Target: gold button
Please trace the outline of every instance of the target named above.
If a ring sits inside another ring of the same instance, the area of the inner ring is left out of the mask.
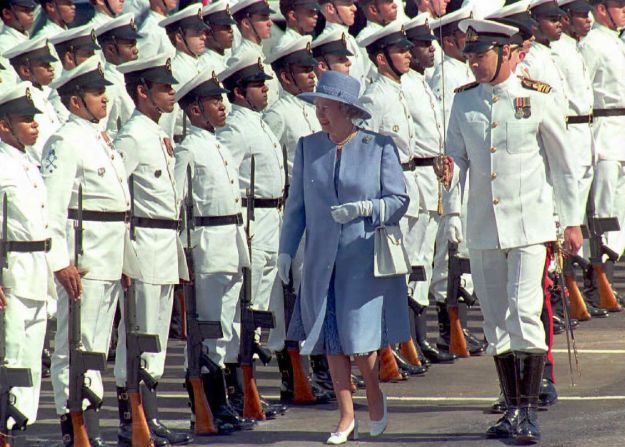
[[[224,161],[224,165],[227,166],[228,164],[228,163],[225,159]]]
[[[45,204],[42,203],[41,206],[41,208],[45,208]]]
[[[499,199],[494,199],[493,202],[494,205],[498,205],[499,203]]]
[[[234,184],[234,180],[231,180],[231,184]]]
[[[111,156],[112,161],[113,160],[115,159],[115,158],[113,154]]]
[[[236,198],[235,201],[235,203],[238,203],[239,202],[239,198]]]
[[[497,149],[496,150],[496,146],[495,148],[494,146],[490,148],[490,152],[493,153],[495,153]]]
[[[492,98],[492,102],[495,103],[500,99],[496,96],[493,96]]]
[[[497,176],[496,172],[493,172],[491,175],[491,179],[494,180],[498,177]]]
[[[494,121],[491,125],[492,128],[496,128],[497,127],[497,123],[495,122]]]

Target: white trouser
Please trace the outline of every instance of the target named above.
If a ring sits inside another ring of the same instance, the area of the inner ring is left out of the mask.
[[[580,205],[580,213],[581,211],[580,221],[585,223],[586,217],[586,209],[588,200],[589,200],[595,174],[595,168],[592,166],[578,166],[578,186]],[[579,252],[580,255],[586,258],[590,257],[589,245],[587,240],[585,239],[582,247]]]
[[[436,237],[441,219],[437,212],[429,211],[421,209],[413,231],[415,238],[410,256],[412,265],[425,267],[426,281],[415,281],[409,283],[409,288],[413,290],[412,296],[415,301],[422,306],[428,306],[429,302],[429,290],[432,277],[432,270]]]
[[[258,310],[269,310],[273,312],[275,323],[275,327],[270,330],[269,338],[266,347],[273,351],[281,351],[284,347],[285,338],[284,299],[282,284],[277,275],[277,253],[256,249],[252,249],[252,308]]]
[[[433,268],[431,282],[429,291],[438,303],[445,303],[447,296],[448,264],[448,241],[443,218],[441,218],[437,231],[436,238]],[[461,280],[461,284],[468,293],[473,293],[473,281],[470,274],[463,274]],[[458,246],[458,254],[462,257],[468,257],[468,249],[464,240]],[[463,230],[466,239],[466,218],[461,215]]]
[[[0,335],[0,337],[5,337],[5,366],[16,368],[30,368],[33,387],[15,387],[11,388],[11,394],[15,400],[15,408],[28,418],[28,425],[33,424],[36,420],[41,384],[41,355],[45,338],[47,317],[46,310],[46,301],[34,300],[19,298],[13,295],[7,289],[6,294],[8,304],[5,309],[5,333]],[[8,425],[9,430],[13,425],[13,420],[9,418]]]
[[[135,289],[136,311],[136,321],[138,330],[145,333],[158,335],[161,349],[159,353],[143,353],[141,357],[143,361],[145,370],[157,381],[162,377],[164,369],[172,310],[174,284],[150,284],[135,279],[133,285]],[[120,387],[126,386],[126,341],[124,311],[125,300],[121,300],[121,311],[122,317],[119,324],[114,373],[116,384]]]
[[[86,351],[98,352],[108,354],[112,326],[118,300],[122,293],[120,281],[104,281],[82,278],[83,291],[81,297],[81,342]],[[63,287],[57,282],[58,305],[57,310],[57,331],[55,337],[55,347],[52,357],[51,372],[56,411],[59,416],[68,412],[66,406],[69,393],[69,354],[68,331],[68,296]],[[87,386],[99,397],[103,398],[103,386],[100,372],[90,370],[85,373]],[[86,400],[82,408],[87,406]]]
[[[593,184],[594,188],[594,196],[595,210],[598,217],[617,217],[620,224],[621,230],[606,233],[606,241],[608,246],[617,253],[621,254],[625,248],[625,162],[606,160],[599,160],[595,169],[595,175]]]
[[[203,344],[207,350],[209,358],[223,368],[225,363],[237,363],[239,351],[239,337],[240,323],[238,317],[235,324],[235,316],[238,316],[239,298],[242,285],[242,274],[216,273],[207,274],[197,273],[194,277],[198,319],[205,321],[221,321],[223,337],[219,339],[204,339]]]
[[[488,354],[496,355],[511,351],[546,352],[545,331],[540,318],[544,303],[543,284],[546,250],[545,245],[537,244],[505,250],[496,249],[488,250],[470,250],[470,263],[475,289],[480,299],[481,308],[484,318],[484,331],[488,344]]]

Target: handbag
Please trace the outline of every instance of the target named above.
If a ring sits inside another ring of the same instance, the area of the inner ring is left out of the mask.
[[[374,277],[380,278],[405,275],[409,273],[411,265],[408,255],[404,246],[402,234],[399,226],[395,225],[389,226],[385,225],[385,203],[383,199],[380,199],[379,212],[380,216],[380,225],[376,228],[374,238]]]

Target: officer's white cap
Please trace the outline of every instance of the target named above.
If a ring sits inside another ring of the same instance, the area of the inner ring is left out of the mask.
[[[406,48],[412,47],[413,45],[406,37],[402,24],[399,20],[395,20],[387,25],[361,40],[359,42],[360,45],[367,48],[382,48],[390,46],[398,46]]]
[[[94,28],[91,24],[87,24],[76,28],[72,28],[65,31],[59,33],[53,36],[49,39],[52,44],[56,46],[56,45],[71,41],[85,38],[90,37],[95,43],[96,36]]]
[[[338,29],[325,34],[320,38],[314,40],[311,45],[313,52],[313,56],[316,57],[322,56],[330,54],[340,56],[354,56],[347,47],[347,42],[346,44],[347,34],[343,31]]]
[[[239,51],[236,55],[227,60],[227,69],[219,74],[219,80],[224,83],[231,78],[237,78],[244,81],[257,80],[263,80],[272,79],[272,77],[264,73],[264,67],[261,59],[255,51],[249,49],[247,50]],[[247,77],[249,71],[249,80]]]
[[[79,86],[86,87],[97,88],[102,86],[111,85],[111,83],[104,78],[103,69],[100,56],[94,55],[76,67],[70,70],[64,71],[59,78],[55,79],[50,85],[51,88],[59,90],[59,95],[63,93],[64,88],[76,82],[84,76],[89,79],[89,82],[82,82]],[[88,77],[85,75],[91,75]]]
[[[448,14],[446,14],[440,18],[431,21],[430,26],[431,30],[437,30],[442,27],[444,32],[445,28],[458,23],[460,21],[472,17],[472,10],[473,10],[471,6],[466,6]]]
[[[202,12],[203,4],[198,2],[199,3],[194,3],[160,21],[159,26],[166,28],[172,25],[178,24],[183,27],[192,27],[198,29],[206,28],[203,18]]]
[[[205,88],[204,91],[210,90],[210,94],[205,96],[221,95],[220,94],[229,92],[223,88],[215,72],[210,70],[204,70],[185,83],[175,93],[176,101],[179,101],[191,92],[206,83],[211,88]]]
[[[266,62],[271,64],[284,58],[291,56],[292,63],[303,65],[308,65],[313,66],[317,64],[311,53],[311,48],[312,36],[301,36],[294,40],[278,47],[267,57]]]
[[[124,75],[126,82],[130,79],[137,79],[148,80],[159,83],[168,84],[174,84],[178,82],[173,76],[171,66],[171,57],[167,54],[159,54],[150,57],[124,63],[118,66],[116,69]]]
[[[224,0],[219,0],[221,1],[216,1],[209,4],[203,8],[202,13],[205,23],[209,24],[226,25],[232,25],[237,23],[232,18],[230,6],[229,2]]]
[[[129,31],[133,29],[135,33],[138,37],[138,33],[136,33],[136,26],[134,16],[134,14],[130,13],[125,13],[118,16],[107,21],[96,29],[96,36],[99,37],[105,34],[116,30],[120,28],[128,28]]]
[[[468,6],[472,7],[473,15],[476,19],[481,19],[485,17],[501,7],[505,4],[505,0],[463,0],[462,7]]]
[[[256,13],[262,13],[271,14],[276,12],[270,8],[267,0],[240,0],[235,4],[231,6],[231,11],[233,15],[234,15],[241,11],[246,10],[251,14]]]
[[[531,0],[530,5],[531,12],[535,15],[554,16],[558,16],[567,14],[563,10],[559,8],[557,0]]]
[[[509,16],[526,12],[529,12],[530,6],[530,0],[521,0],[517,2],[503,7],[493,12],[486,17],[486,19],[497,18],[505,18]]]
[[[426,25],[431,26],[431,17],[429,13],[422,13],[409,20],[404,23],[404,30],[407,31],[410,29]]]
[[[558,3],[559,6],[567,6],[567,8],[563,8],[573,11],[578,12],[590,12],[593,8],[591,4],[586,0],[559,0]]]
[[[519,31],[516,27],[489,20],[471,19],[464,19],[458,25],[460,30],[466,33],[469,28],[473,28],[479,35],[485,34],[492,35],[501,35],[511,37]]]
[[[12,114],[28,116],[42,112],[34,106],[30,92],[34,89],[31,83],[27,81],[23,81],[9,88],[0,89],[0,115],[8,115]]]
[[[24,54],[39,52],[44,53],[50,54],[48,44],[48,39],[44,36],[37,38],[25,41],[20,43],[4,53],[3,57],[10,60],[15,58]],[[57,59],[50,55],[50,62],[54,61]]]

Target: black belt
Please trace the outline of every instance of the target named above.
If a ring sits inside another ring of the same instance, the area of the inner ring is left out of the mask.
[[[566,124],[588,124],[593,123],[593,115],[576,115],[574,116],[567,116],[566,119]]]
[[[262,198],[254,198],[254,208],[281,208],[284,202],[283,198],[268,199]],[[245,207],[247,206],[247,198],[243,196],[242,201],[242,206]]]
[[[48,239],[39,241],[10,241],[4,242],[0,241],[4,246],[6,252],[48,252],[51,247],[51,240],[49,237]]]
[[[409,162],[401,163],[402,171],[414,171],[418,167],[433,166],[435,162],[436,158],[434,157],[426,157],[422,158],[412,158]]]
[[[240,213],[235,215],[217,216],[201,216],[195,217],[195,226],[205,226],[209,227],[214,226],[235,225],[242,225],[243,221],[242,213],[241,215]]]
[[[108,222],[129,222],[130,213],[122,211],[117,212],[109,211],[100,211],[82,210],[82,220],[85,221]],[[68,209],[68,219],[78,220],[78,210],[74,209]]]
[[[592,114],[596,117],[606,117],[621,116],[625,115],[625,108],[612,108],[608,109],[594,109]]]
[[[181,222],[178,220],[162,219],[139,217],[134,217],[133,222],[134,226],[144,228],[168,229],[171,230],[179,230],[181,227]]]

